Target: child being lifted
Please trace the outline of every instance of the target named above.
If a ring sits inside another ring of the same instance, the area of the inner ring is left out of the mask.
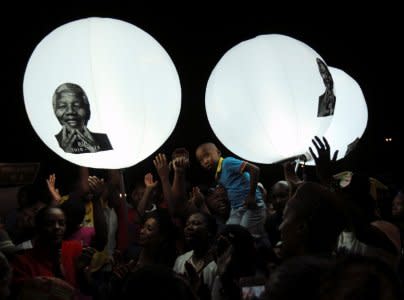
[[[254,237],[258,238],[264,236],[264,225],[266,214],[266,210],[261,191],[257,186],[259,175],[259,168],[254,164],[231,157],[221,158],[221,153],[214,143],[205,143],[197,147],[196,153],[196,157],[202,167],[206,170],[215,173],[215,178],[218,184],[222,185],[226,189],[231,208],[230,217],[225,224],[238,224],[247,228]]]

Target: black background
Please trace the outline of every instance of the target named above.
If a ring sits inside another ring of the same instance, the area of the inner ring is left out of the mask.
[[[216,139],[207,120],[204,105],[205,87],[211,71],[225,52],[238,43],[261,34],[278,33],[288,35],[304,42],[317,51],[329,65],[343,70],[356,79],[362,88],[368,105],[369,119],[367,130],[358,146],[349,157],[340,162],[339,170],[362,171],[387,183],[401,184],[403,180],[401,156],[403,152],[402,86],[403,26],[397,7],[377,7],[371,13],[368,7],[355,10],[340,4],[339,9],[318,7],[315,11],[308,7],[297,8],[292,12],[290,7],[277,9],[268,2],[264,5],[250,4],[230,5],[219,11],[216,5],[207,3],[184,7],[162,7],[157,5],[146,8],[140,5],[121,4],[117,2],[100,4],[82,1],[82,3],[69,2],[52,5],[27,6],[23,3],[3,9],[1,24],[2,99],[0,125],[2,137],[0,162],[41,162],[41,170],[38,179],[43,185],[45,176],[51,172],[57,172],[58,182],[67,183],[74,179],[76,167],[60,158],[46,147],[32,129],[23,105],[22,84],[26,64],[35,46],[53,29],[70,21],[92,16],[116,18],[132,23],[152,35],[167,51],[177,68],[182,85],[182,105],[180,117],[175,130],[170,137],[156,153],[163,151],[168,155],[175,147],[187,147],[192,155],[197,145],[210,140],[219,144],[225,155],[231,154]],[[126,180],[128,185],[148,171],[153,171],[152,158],[154,154],[143,162],[126,170]],[[266,186],[281,178],[281,167],[274,165],[260,165],[262,180]],[[193,162],[192,173],[196,182],[205,178],[191,155]],[[392,143],[385,143],[385,137],[392,137]]]

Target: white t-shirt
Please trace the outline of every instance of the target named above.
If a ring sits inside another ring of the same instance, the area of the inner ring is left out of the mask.
[[[216,263],[213,261],[204,267],[204,268],[201,273],[203,274],[203,282],[208,286],[211,291],[213,286],[213,285],[217,272],[217,267]],[[193,250],[192,250],[188,252],[187,252],[182,255],[180,255],[176,260],[173,269],[176,273],[181,274],[182,274],[186,273],[185,264],[188,261],[194,266],[192,262],[191,258],[193,254]]]

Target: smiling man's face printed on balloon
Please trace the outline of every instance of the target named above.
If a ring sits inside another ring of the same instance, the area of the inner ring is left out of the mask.
[[[91,133],[87,127],[87,124],[90,118],[90,107],[88,99],[84,91],[79,85],[71,83],[64,83],[57,88],[53,96],[53,106],[54,112],[59,122],[62,126],[62,130],[57,134],[55,136],[60,146],[65,152],[75,154],[88,153],[92,153],[100,151],[112,150],[112,147],[106,134],[100,133]]]

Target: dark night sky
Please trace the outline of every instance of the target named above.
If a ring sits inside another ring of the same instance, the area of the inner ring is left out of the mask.
[[[217,142],[207,121],[204,106],[204,94],[207,81],[211,71],[224,53],[239,42],[261,34],[277,33],[288,35],[304,42],[317,51],[329,65],[342,69],[356,79],[361,86],[368,104],[369,116],[368,127],[361,142],[352,155],[341,163],[340,169],[362,170],[387,181],[404,179],[400,173],[399,154],[403,153],[403,123],[398,105],[401,100],[402,58],[403,46],[397,41],[403,37],[403,22],[395,16],[395,7],[373,13],[361,11],[330,14],[318,13],[307,15],[299,12],[299,17],[292,16],[288,10],[269,10],[259,7],[241,7],[233,11],[211,13],[215,9],[206,5],[203,10],[195,7],[183,13],[163,9],[155,10],[113,4],[82,7],[72,5],[63,7],[38,6],[33,8],[22,7],[13,9],[4,9],[1,23],[2,91],[2,115],[0,119],[2,135],[1,162],[21,162],[38,161],[42,163],[41,176],[53,170],[67,173],[74,168],[50,151],[39,139],[29,123],[24,107],[22,93],[22,82],[26,64],[37,43],[56,27],[79,18],[95,16],[118,18],[136,25],[150,34],[167,50],[177,68],[182,85],[182,110],[176,129],[168,140],[158,151],[171,152],[176,146],[185,146],[193,152],[198,144],[209,140]],[[280,166],[260,165],[265,182],[274,182],[280,174]],[[143,162],[127,171],[128,177],[141,175],[152,166],[150,157]],[[385,135],[394,138],[391,144],[384,143]]]

